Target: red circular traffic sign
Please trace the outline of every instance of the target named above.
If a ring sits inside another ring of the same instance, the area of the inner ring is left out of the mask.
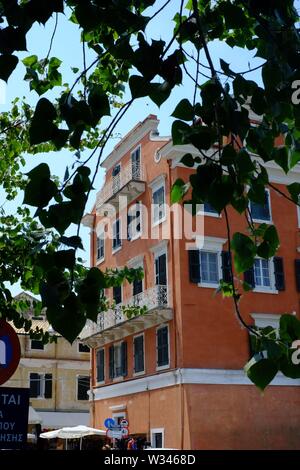
[[[11,325],[4,320],[0,320],[0,385],[6,382],[14,373],[19,363],[21,354],[19,339],[17,334]]]

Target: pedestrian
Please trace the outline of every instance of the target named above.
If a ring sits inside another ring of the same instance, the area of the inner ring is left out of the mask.
[[[127,446],[127,450],[137,450],[137,443],[135,438],[133,437],[129,439]]]

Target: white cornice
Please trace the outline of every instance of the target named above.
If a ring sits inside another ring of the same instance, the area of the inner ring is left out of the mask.
[[[85,361],[75,360],[64,360],[37,358],[21,358],[20,365],[27,368],[49,368],[56,367],[56,364],[58,369],[83,370],[89,370],[90,366],[89,359]]]
[[[247,377],[243,370],[219,369],[199,369],[185,368],[170,371],[151,376],[121,382],[111,385],[104,386],[94,389],[94,400],[100,400],[123,396],[163,388],[174,386],[181,384],[194,384],[229,385],[254,386]],[[300,386],[300,379],[289,379],[279,373],[269,386]]]
[[[108,170],[114,166],[122,157],[125,154],[132,148],[137,145],[144,136],[149,133],[149,134],[156,130],[159,122],[155,116],[151,115],[152,116],[147,118],[142,122],[141,122],[130,131],[120,142],[106,158],[100,166]],[[155,140],[159,141],[160,140],[158,136],[155,136]],[[164,137],[162,137],[162,141],[166,141]]]

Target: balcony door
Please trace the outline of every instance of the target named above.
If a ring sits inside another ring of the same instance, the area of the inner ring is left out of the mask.
[[[112,175],[112,186],[113,194],[117,193],[119,190],[121,186],[121,182],[120,178],[121,174],[121,166],[122,165],[118,164],[113,168]]]
[[[167,304],[167,262],[166,253],[162,253],[164,254],[157,255],[155,259],[155,274],[156,294],[156,298],[158,305],[163,305]]]
[[[140,180],[141,178],[141,161],[140,146],[132,152],[131,157],[132,178],[134,180]]]

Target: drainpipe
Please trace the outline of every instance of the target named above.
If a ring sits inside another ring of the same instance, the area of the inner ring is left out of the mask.
[[[180,440],[180,448],[183,449],[184,431],[184,393],[182,381],[181,365],[182,367],[181,361],[178,357],[179,353],[178,348],[178,340],[179,334],[176,315],[177,314],[176,303],[175,280],[175,259],[174,236],[174,226],[173,213],[170,217],[170,238],[172,258],[171,257],[172,271],[172,295],[174,318],[174,341],[175,363],[174,365],[176,370],[178,369],[179,374],[180,378],[179,388],[180,396],[180,433],[181,431]],[[170,190],[173,182],[172,179],[171,168],[172,160],[168,160],[169,172],[169,178]],[[180,354],[181,357],[181,351]]]

